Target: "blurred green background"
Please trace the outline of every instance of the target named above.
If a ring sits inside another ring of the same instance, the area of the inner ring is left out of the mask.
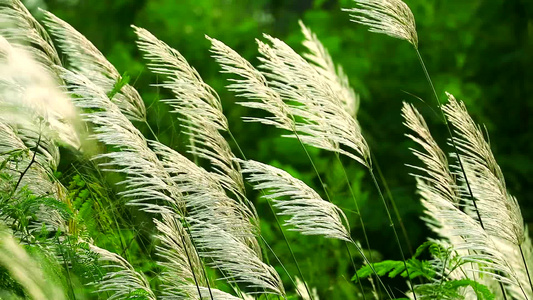
[[[199,72],[205,81],[218,91],[233,132],[247,157],[287,169],[321,192],[316,176],[298,142],[280,137],[281,131],[256,124],[244,124],[240,118],[252,112],[234,104],[238,99],[224,88],[229,76],[219,73],[220,67],[210,58],[209,45],[203,34],[222,40],[257,66],[257,50],[255,39],[266,33],[282,39],[299,51],[302,37],[297,22],[300,18],[313,30],[328,49],[335,62],[343,66],[354,88],[361,96],[361,105],[358,117],[367,139],[377,159],[408,232],[411,248],[421,244],[430,234],[421,220],[421,208],[414,190],[414,179],[407,174],[413,171],[404,164],[419,164],[407,149],[414,144],[407,140],[400,113],[402,101],[414,102],[424,114],[435,135],[447,151],[445,129],[434,111],[434,100],[410,43],[368,32],[365,27],[350,22],[348,14],[340,11],[353,5],[349,0],[48,0],[24,1],[38,17],[37,7],[45,8],[71,24],[96,45],[121,72],[127,71],[146,103],[150,123],[161,141],[183,151],[184,145],[176,119],[158,99],[170,97],[168,93],[150,85],[159,81],[146,68],[135,45],[131,24],[143,27],[182,53]],[[533,222],[533,166],[531,155],[533,148],[533,129],[530,115],[533,111],[533,0],[405,0],[415,15],[420,43],[420,49],[442,101],[446,90],[465,102],[473,118],[486,126],[494,153],[507,179],[509,189],[519,200],[526,223]],[[289,234],[309,285],[316,287],[324,299],[352,299],[355,289],[348,281],[352,270],[347,256],[338,243],[317,237],[305,237]],[[382,258],[400,259],[382,206],[365,170],[352,161],[344,160],[366,224],[372,247]],[[347,211],[353,210],[353,204],[341,170],[333,154],[313,149],[312,155],[336,203]],[[265,204],[259,200],[258,209],[263,219],[263,232],[292,273],[296,273]],[[363,240],[355,214],[349,214],[354,237]],[[389,281],[400,289],[406,289],[402,282]],[[151,134],[139,123],[149,138]]]

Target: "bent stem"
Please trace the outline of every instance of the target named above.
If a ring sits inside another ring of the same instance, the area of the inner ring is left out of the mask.
[[[522,245],[518,245],[521,255],[525,268],[529,283],[531,287],[531,288],[533,292],[533,284],[530,275],[527,263],[525,257],[525,256],[523,252]]]
[[[376,170],[380,179],[382,183],[386,194],[389,199],[398,222],[407,245],[410,255],[413,256],[413,250],[407,231],[402,219],[395,201],[389,188],[386,180],[382,172],[377,160],[374,155],[372,158],[373,163],[376,167]]]
[[[277,225],[279,229],[288,248],[292,258],[297,268],[299,274],[303,282],[307,292],[311,300],[313,300],[311,291],[309,288],[301,270],[301,269],[288,240],[285,234],[277,216],[271,203],[267,198],[268,205],[275,219]],[[236,139],[229,128],[228,128],[227,132],[239,151],[241,156],[245,160],[247,160],[246,156],[240,146]],[[286,270],[285,266],[282,264],[280,259],[279,259],[260,233],[261,238],[271,251],[274,255],[277,260],[282,266],[284,270]],[[287,272],[288,275],[295,287],[297,287],[295,283],[292,279],[289,273]],[[261,192],[265,195],[264,191]],[[285,295],[284,296],[285,299]]]
[[[363,252],[362,248],[350,237],[350,243],[352,243],[356,248],[361,256],[364,260],[365,262],[370,268],[374,275],[376,275],[377,279],[379,282],[384,288],[389,298],[390,299],[394,299],[388,290],[386,286],[383,282],[375,269],[373,265],[366,257]]]
[[[485,228],[475,199],[464,168],[454,136],[448,121],[444,112],[442,106],[435,88],[431,78],[426,67],[422,57],[417,47],[414,47],[421,66],[425,75],[427,81],[433,93],[437,103],[437,107],[438,107],[441,113],[442,119],[446,127],[460,167],[466,185],[468,190],[469,195],[468,195],[472,202],[478,219],[481,227],[484,231]],[[498,281],[503,294],[504,298],[507,299],[505,290],[503,286],[502,282]],[[524,295],[527,297],[524,291]]]
[[[409,281],[411,290],[413,294],[415,300],[417,299],[416,294],[414,290],[414,286],[412,282],[410,274],[405,257],[403,250],[403,248],[399,239],[396,228],[391,216],[390,211],[387,204],[380,187],[374,174],[372,167],[368,167],[370,175],[371,175],[372,179],[382,201],[385,208],[390,225],[390,227],[392,227],[395,238],[399,248],[402,260],[403,260],[405,269],[406,269],[408,281]]]

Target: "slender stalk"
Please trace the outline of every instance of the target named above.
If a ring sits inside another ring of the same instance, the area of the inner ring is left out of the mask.
[[[352,239],[350,237],[350,241],[356,248],[365,261],[372,271],[376,276],[380,284],[384,287],[389,299],[394,299],[393,297],[386,287],[386,286],[381,279],[377,273],[371,262],[364,256],[362,248]]]
[[[464,168],[454,136],[448,121],[444,112],[442,106],[435,88],[421,55],[417,47],[414,47],[421,66],[425,75],[427,81],[430,86],[436,100],[437,104],[442,116],[443,121],[447,129],[455,153],[469,193],[469,196],[473,204],[478,219],[481,227],[485,230],[485,228],[475,199]],[[502,282],[498,281],[503,294],[506,300],[506,294]],[[527,297],[521,286],[520,287],[526,296]]]
[[[268,199],[267,202],[274,216],[277,225],[279,230],[281,233],[293,260],[294,263],[300,276],[301,277],[305,287],[311,300],[313,299],[312,296],[311,290],[310,290],[304,277],[298,262],[291,247],[287,237],[286,236],[281,225],[272,205],[270,201]]]
[[[348,242],[345,242],[344,244],[346,249],[349,254],[349,255],[352,265],[354,268],[355,275],[359,284],[361,291],[364,300],[366,300],[366,296],[364,291],[363,286],[358,274],[357,273],[357,269],[354,261],[348,246]]]
[[[23,172],[21,174],[13,190],[8,198],[12,198],[14,194],[18,188],[23,178],[35,161],[37,152],[40,145],[41,138],[42,136],[40,132],[38,138],[38,139],[34,149],[34,154],[33,152],[32,158],[30,162]]]
[[[518,245],[521,255],[525,268],[529,283],[531,287],[531,288],[533,292],[533,284],[530,275],[527,263],[525,257],[525,256],[523,252],[522,245]]]
[[[297,268],[299,274],[302,280],[310,298],[313,299],[311,291],[308,286],[303,274],[288,240],[284,232],[277,216],[273,207],[271,203],[267,199],[267,202],[271,211],[274,216],[277,225],[289,250],[292,258]],[[243,159],[247,159],[245,155],[234,136],[229,128],[228,128],[227,132],[239,151]],[[277,260],[281,263],[279,259]],[[286,268],[283,266],[284,270]],[[263,239],[266,242],[267,241]]]
[[[368,236],[366,230],[359,207],[355,194],[351,186],[351,182],[349,178],[348,174],[342,162],[338,153],[335,153],[337,159],[343,171],[348,187],[349,191],[351,195],[361,224],[361,228],[363,233],[366,244],[368,248],[370,260],[372,264],[374,261],[372,255],[371,247],[370,244]],[[378,285],[378,289],[381,290],[380,285]],[[354,265],[354,270],[355,268],[355,263]]]
[[[285,272],[294,286],[296,286],[296,282],[295,282],[290,274],[274,251],[266,241],[262,235],[260,235],[260,237],[268,248],[274,255],[274,256]],[[303,298],[303,297],[298,289],[296,289],[297,293]]]
[[[192,262],[188,251],[187,248],[184,236],[184,233],[181,233],[180,236],[183,247],[188,260],[189,265],[192,267]],[[210,296],[211,300],[214,300],[211,289],[209,284],[209,280],[206,273],[205,266],[202,266],[202,269],[208,289]],[[192,270],[193,279],[195,283],[199,297],[202,298],[202,294],[199,287],[199,283],[196,277],[194,270]],[[185,223],[189,232],[189,235],[194,246],[196,251],[196,246],[194,242],[193,241],[192,236],[190,233],[190,228],[188,222],[184,219]]]
[[[388,219],[393,230],[395,238],[399,248],[402,260],[403,260],[405,269],[406,269],[407,275],[408,280],[411,286],[411,290],[413,294],[415,300],[417,299],[413,284],[410,275],[409,269],[407,265],[407,261],[406,261],[402,246],[397,233],[394,222],[392,219],[389,208],[383,195],[373,171],[374,170],[370,167],[369,166],[369,171],[375,186],[378,191],[380,197],[382,201],[386,211]]]
[[[144,121],[144,122],[147,126],[149,130],[153,136],[156,141],[159,142],[158,136],[155,133],[152,128],[149,124],[148,121]]]
[[[386,180],[382,173],[381,169],[377,160],[375,156],[373,156],[372,159],[373,163],[376,167],[377,172],[380,179],[382,183],[388,198],[389,198],[391,204],[400,227],[408,248],[410,255],[413,256],[413,249],[405,226],[396,204]]]

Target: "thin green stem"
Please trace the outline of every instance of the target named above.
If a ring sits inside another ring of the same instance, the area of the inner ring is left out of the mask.
[[[442,116],[443,121],[446,127],[459,164],[462,173],[469,193],[469,196],[473,204],[478,219],[481,227],[485,230],[485,228],[475,199],[470,185],[468,180],[464,166],[462,162],[456,142],[454,138],[453,133],[447,119],[435,88],[418,48],[415,48],[416,53],[424,73],[427,81],[433,93]],[[506,298],[505,290],[502,283],[499,282],[500,287],[505,298]],[[520,285],[520,287],[527,299],[527,296]]]
[[[533,285],[529,271],[529,269],[526,261],[525,256],[523,252],[522,245],[519,245],[519,248],[524,265],[528,279],[530,286],[533,292]]]
[[[361,256],[374,274],[376,275],[377,279],[379,282],[384,288],[390,300],[394,298],[388,290],[386,286],[383,282],[375,269],[373,265],[364,255],[362,248],[352,239],[350,237],[350,242],[355,246]]]
[[[410,255],[413,256],[413,251],[407,231],[400,214],[395,201],[385,178],[382,172],[376,157],[374,155],[372,158],[373,165],[375,165],[377,171],[384,188],[386,194],[389,199],[400,227],[408,248]]]
[[[145,120],[144,122],[147,126],[149,130],[153,136],[156,141],[159,142],[158,136],[155,133],[149,124],[148,121]]]
[[[378,191],[380,197],[382,201],[386,211],[388,219],[393,230],[394,235],[400,251],[401,257],[404,263],[404,267],[405,267],[407,273],[407,277],[415,300],[417,299],[414,289],[406,259],[403,250],[403,248],[399,239],[396,228],[395,227],[394,221],[392,219],[389,208],[383,195],[380,187],[374,174],[373,169],[369,166],[369,171],[375,186]]]
[[[293,261],[302,280],[310,298],[313,299],[312,294],[310,290],[304,277],[298,262],[287,238],[272,205],[268,199],[267,202],[272,212],[279,230],[281,233],[293,260]]]
[[[343,171],[348,187],[350,193],[354,203],[356,209],[356,213],[358,214],[361,225],[361,227],[367,247],[369,252],[369,257],[372,264],[374,261],[372,256],[372,252],[368,236],[366,230],[359,207],[355,194],[351,186],[351,182],[349,178],[348,174],[340,158],[340,155],[336,152],[335,151],[335,155]],[[378,284],[378,289],[380,289],[380,287]],[[354,267],[355,269],[355,264]]]
[[[363,299],[366,300],[366,296],[364,291],[362,283],[357,272],[356,264],[355,263],[352,256],[348,246],[348,242],[345,242],[344,244],[347,252],[348,252],[352,265],[354,269],[354,272],[360,287],[362,295],[363,295]]]
[[[297,268],[298,272],[311,299],[312,300],[312,294],[303,275],[303,274],[288,240],[285,234],[273,207],[271,203],[267,200],[270,209],[275,219],[277,225],[290,252],[292,258]],[[232,140],[236,146],[243,159],[247,160],[246,156],[240,146],[236,139],[229,128],[228,128],[227,132]],[[286,269],[281,262],[272,250],[272,252],[278,261],[286,271]],[[271,249],[264,237],[263,240],[267,245]],[[295,284],[292,278],[291,281]],[[285,299],[286,297],[284,294],[283,296]],[[264,191],[262,191],[262,192],[264,196]]]

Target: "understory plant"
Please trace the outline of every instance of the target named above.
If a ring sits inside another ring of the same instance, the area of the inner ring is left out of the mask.
[[[147,68],[159,78],[153,87],[166,90],[173,96],[161,100],[175,115],[181,134],[187,138],[186,150],[174,149],[158,140],[148,121],[149,110],[127,74],[119,72],[90,41],[69,24],[45,10],[43,22],[38,22],[19,0],[0,0],[0,297],[8,299],[268,299],[331,299],[329,292],[315,289],[301,264],[306,259],[294,252],[294,233],[314,239],[329,239],[350,262],[349,273],[332,280],[349,280],[354,299],[533,299],[533,286],[529,269],[533,263],[533,247],[516,198],[510,193],[483,128],[470,117],[465,104],[446,92],[446,101],[441,100],[420,54],[414,16],[408,6],[400,0],[354,0],[354,8],[346,8],[355,23],[412,44],[435,100],[434,105],[446,130],[449,153],[435,141],[423,116],[412,103],[404,103],[401,112],[414,155],[422,164],[410,167],[424,212],[421,218],[434,234],[411,254],[404,246],[410,241],[393,200],[385,197],[387,186],[378,170],[376,159],[356,116],[360,109],[359,96],[350,86],[344,71],[334,61],[312,30],[300,21],[304,52],[299,54],[285,42],[266,33],[257,39],[259,64],[255,66],[217,38],[207,36],[213,60],[230,79],[226,89],[236,94],[248,114],[241,119],[277,128],[285,138],[296,140],[316,174],[319,188],[278,167],[251,159],[255,153],[244,153],[224,113],[221,98],[179,51],[173,48],[146,29],[131,25]],[[397,249],[399,260],[382,259],[372,248],[373,237],[367,233],[361,202],[351,184],[354,179],[344,166],[348,160],[357,163],[368,176],[380,199],[363,204],[385,212],[392,247]],[[348,209],[335,201],[310,152],[319,149],[339,163],[354,209]],[[273,247],[267,222],[277,230],[286,254],[281,256],[279,247]],[[388,278],[400,278],[401,291],[392,287]],[[60,154],[73,157],[65,168]],[[150,134],[144,135],[140,128],[147,127]],[[266,211],[256,208],[266,202]]]

